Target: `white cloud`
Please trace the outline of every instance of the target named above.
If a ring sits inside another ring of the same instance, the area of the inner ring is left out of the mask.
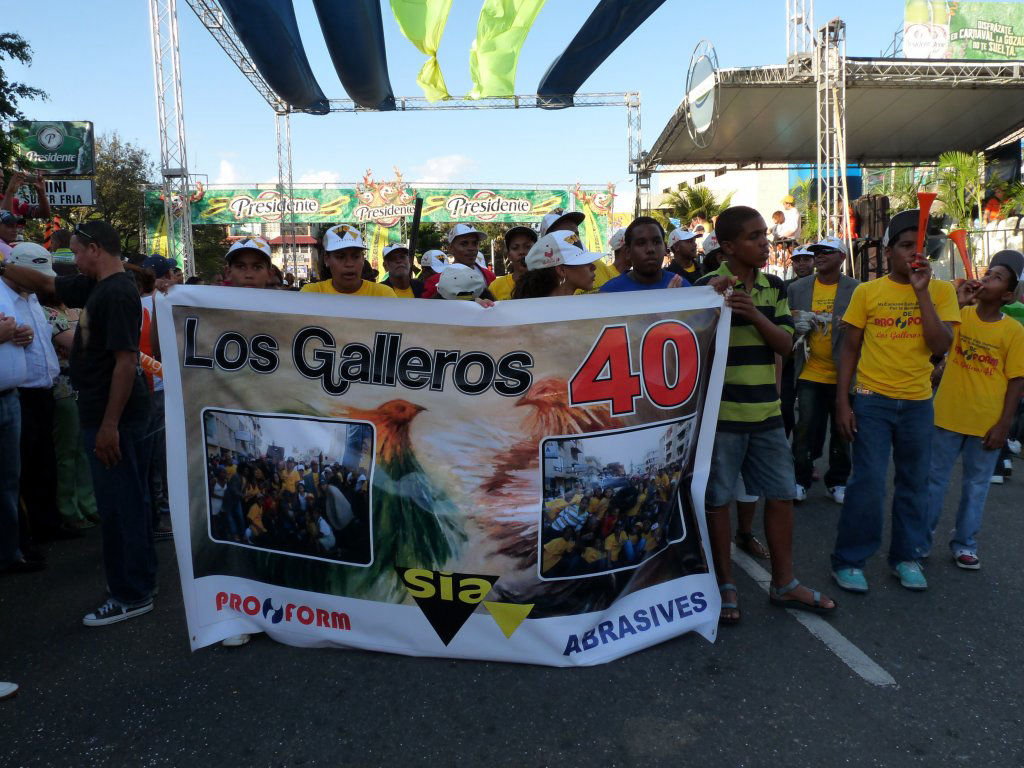
[[[217,184],[237,184],[239,181],[238,172],[234,165],[227,159],[220,158],[218,174],[214,182]]]
[[[296,183],[332,184],[340,182],[340,177],[338,173],[334,171],[322,169],[304,172],[295,179]]]
[[[476,162],[470,157],[459,154],[453,154],[428,158],[423,164],[412,167],[414,172],[412,180],[425,183],[436,183],[458,181],[465,181],[467,174],[476,168]]]

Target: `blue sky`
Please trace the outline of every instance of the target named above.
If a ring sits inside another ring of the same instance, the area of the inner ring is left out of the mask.
[[[407,181],[562,184],[615,182],[628,185],[625,108],[581,108],[551,112],[539,110],[362,114],[298,115],[292,118],[295,181],[353,182],[369,168],[381,179],[397,166]],[[6,4],[3,28],[22,34],[35,49],[32,67],[9,66],[9,75],[49,92],[50,100],[22,104],[29,119],[93,120],[98,133],[117,132],[159,156],[146,0],[51,0],[44,13],[31,3]],[[725,0],[715,3],[669,0],[595,72],[580,91],[641,91],[644,146],[648,149],[680,101],[691,51],[703,37],[715,44],[722,67],[779,64],[785,60],[785,0]],[[191,172],[221,183],[267,182],[276,178],[276,147],[272,112],[197,20],[184,0],[178,0],[188,153]],[[518,65],[517,93],[532,93],[552,60],[560,53],[597,2],[593,0],[548,0],[527,40]],[[848,24],[848,55],[873,56],[887,48],[902,19],[902,0],[817,0],[815,25],[840,14]],[[481,0],[455,0],[438,57],[450,92],[464,95],[470,88],[468,57]],[[384,18],[391,83],[397,96],[419,96],[415,78],[424,58],[401,34],[384,0]],[[345,97],[331,63],[310,0],[294,0],[300,28],[313,71],[328,97]]]

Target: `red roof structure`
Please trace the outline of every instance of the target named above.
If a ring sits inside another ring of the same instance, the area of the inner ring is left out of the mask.
[[[294,241],[296,245],[315,245],[317,242],[316,238],[308,235],[294,235]],[[269,243],[272,246],[280,246],[289,245],[292,240],[292,236],[281,235],[270,240]]]

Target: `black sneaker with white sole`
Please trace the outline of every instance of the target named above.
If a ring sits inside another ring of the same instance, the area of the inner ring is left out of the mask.
[[[121,603],[113,598],[109,599],[94,611],[83,617],[83,625],[88,626],[103,626],[123,621],[147,613],[153,609],[154,605],[152,599],[129,606]]]

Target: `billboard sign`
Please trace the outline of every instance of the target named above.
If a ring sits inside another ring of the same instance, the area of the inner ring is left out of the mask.
[[[47,175],[72,175],[79,176],[95,174],[95,151],[93,123],[86,121],[13,121],[11,125],[11,134],[15,144],[19,168]]]
[[[1024,2],[948,2],[944,0],[906,0],[903,45],[904,56],[908,58],[988,60],[1024,60]]]

